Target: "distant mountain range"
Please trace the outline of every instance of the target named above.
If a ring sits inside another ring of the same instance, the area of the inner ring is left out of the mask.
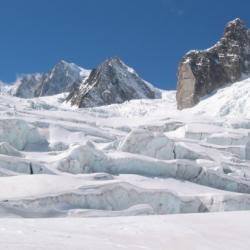
[[[100,106],[115,103],[122,103],[129,100],[134,99],[139,99],[146,98],[153,99],[160,96],[160,91],[147,82],[140,78],[136,72],[131,68],[124,64],[118,57],[107,59],[107,60],[96,68],[97,69],[92,70],[88,78],[82,80],[80,84],[76,84],[74,89],[69,95],[67,99],[72,105],[76,105],[79,107],[87,107]]]
[[[1,87],[2,91],[21,98],[31,98],[35,97],[56,95],[64,92],[68,92],[67,101],[78,107],[91,107],[119,103],[133,99],[151,98],[149,99],[158,98],[161,96],[161,91],[139,77],[135,70],[129,67],[118,57],[114,57],[106,60],[95,69],[89,70],[83,68],[73,63],[69,63],[63,60],[58,63],[47,73],[26,74],[18,77],[16,81],[12,86],[2,84]]]
[[[68,93],[66,100],[69,103],[80,108],[85,107],[93,107],[125,102],[134,99],[153,99],[161,97],[161,91],[141,78],[134,70],[128,66],[119,57],[113,57],[107,59],[94,69],[90,70],[85,69],[73,63],[69,63],[63,60],[58,63],[47,73],[28,74],[20,76],[12,86],[1,84],[0,91],[22,98],[30,98],[44,96],[50,96],[66,92]],[[188,52],[181,60],[178,69],[178,74],[177,91],[176,96],[178,109],[183,109],[191,107],[197,104],[201,98],[209,94],[228,83],[233,83],[241,79],[241,77],[250,73],[250,31],[241,19],[237,18],[227,24],[222,37],[213,47],[205,50],[193,50]]]
[[[58,94],[64,92],[70,92],[74,84],[85,80],[89,75],[91,71],[82,68],[73,63],[69,63],[62,60],[54,66],[48,73],[41,74],[39,73],[33,74],[29,74],[18,77],[17,81],[10,90],[10,92],[12,95],[24,98],[29,98],[43,96],[53,95]]]

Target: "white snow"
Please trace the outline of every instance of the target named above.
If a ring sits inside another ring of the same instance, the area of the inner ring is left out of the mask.
[[[231,212],[229,213],[193,214],[183,215],[159,216],[116,217],[114,218],[54,219],[1,219],[0,232],[1,232],[0,243],[1,249],[22,250],[56,250],[80,250],[84,249],[99,250],[115,250],[120,249],[139,250],[143,249],[152,250],[163,250],[167,249],[182,250],[192,249],[203,250],[249,250],[250,240],[250,212]]]
[[[174,249],[249,249],[248,212],[224,213],[228,211],[249,210],[250,206],[250,80],[246,79],[218,90],[215,94],[205,98],[195,107],[180,111],[176,110],[175,91],[162,91],[162,98],[153,100],[144,99],[95,108],[77,109],[64,102],[67,93],[54,96],[25,99],[14,97],[4,93],[0,96],[0,217],[42,218],[47,217],[113,217],[115,218],[87,218],[76,220],[72,218],[38,220],[11,219],[2,219],[0,227],[0,249],[30,249],[34,249],[35,240],[37,242],[36,249],[82,249],[83,244],[89,249],[165,249],[170,246]],[[213,212],[223,213],[200,215],[178,215],[162,217],[158,214]],[[131,215],[148,215],[145,217],[127,217]],[[18,244],[22,238],[23,242],[20,248]]]
[[[218,117],[226,117],[249,118],[250,114],[249,113],[250,103],[249,99],[250,95],[250,79],[246,77],[246,79],[235,83],[230,86],[227,86],[219,90],[214,94],[207,98],[206,98],[195,107],[194,110],[197,113],[208,113],[213,116]]]
[[[23,150],[29,148],[31,149],[34,145],[40,146],[41,147],[46,144],[46,140],[39,132],[37,128],[33,126],[28,124],[28,123],[21,119],[16,119],[10,118],[12,119],[1,119],[0,122],[0,141],[2,142],[6,142],[10,144],[14,147],[19,150]]]

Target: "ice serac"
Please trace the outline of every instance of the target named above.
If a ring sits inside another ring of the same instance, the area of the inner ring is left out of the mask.
[[[129,100],[134,99],[143,99],[141,98],[153,99],[157,97],[157,90],[152,86],[148,83],[139,77],[137,73],[132,69],[126,65],[117,57],[114,57],[107,60],[92,71],[87,80],[82,82],[79,86],[72,91],[68,97],[68,101],[70,101],[72,105],[75,105],[79,107],[90,107],[106,105],[117,103],[122,103]]]
[[[176,96],[178,109],[190,108],[199,102],[200,98],[211,93],[217,89],[228,83],[233,83],[237,81],[245,74],[250,74],[250,30],[247,29],[243,21],[238,18],[228,23],[225,29],[223,37],[212,47],[206,50],[193,50],[189,52],[182,58],[178,68],[178,75],[177,92]]]
[[[89,75],[90,71],[82,68],[73,63],[69,63],[63,60],[55,65],[49,73],[41,74],[30,74],[24,75],[18,78],[16,82],[10,91],[10,93],[16,96],[24,98],[30,98],[42,96],[47,96],[59,94],[65,92],[70,92],[74,85],[80,81],[84,81],[87,77]]]

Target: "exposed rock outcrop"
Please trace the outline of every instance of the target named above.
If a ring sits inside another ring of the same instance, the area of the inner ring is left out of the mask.
[[[151,99],[156,98],[158,91],[151,85],[139,77],[137,73],[132,69],[126,65],[117,57],[112,58],[108,59],[91,72],[90,76],[79,85],[80,86],[76,85],[75,89],[71,92],[67,99],[72,103],[70,104],[80,107],[92,107],[112,104],[115,103],[121,103],[133,99],[149,98]]]
[[[182,59],[178,68],[177,101],[178,109],[190,108],[199,102],[200,98],[210,93],[228,83],[232,83],[237,81],[245,74],[250,74],[250,30],[247,29],[243,21],[238,18],[230,22],[229,22],[225,29],[223,37],[212,47],[206,50],[193,50],[187,53]]]

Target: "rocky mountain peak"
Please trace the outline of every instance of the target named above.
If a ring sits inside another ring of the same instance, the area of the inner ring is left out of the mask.
[[[69,63],[63,60],[61,60],[49,71],[48,76],[50,78],[54,78],[61,77],[61,75],[64,75],[70,77],[75,77],[79,75],[82,68],[77,65],[73,63]]]
[[[64,92],[70,92],[75,84],[78,83],[88,77],[90,71],[82,68],[77,65],[73,63],[69,63],[61,59],[48,73],[40,74],[32,74],[24,75],[18,78],[16,82],[12,88],[9,92],[14,95],[19,97],[28,98],[36,97],[40,96],[53,95],[58,94]]]
[[[116,73],[120,71],[124,71],[124,73],[128,72],[131,73],[135,73],[135,71],[124,63],[118,56],[115,56],[107,59],[101,64],[97,67],[97,70],[100,70],[104,72],[108,71],[112,71],[113,73],[117,72]]]
[[[52,69],[50,72],[51,73],[56,73],[54,72],[61,73],[62,70],[65,71],[77,72],[81,71],[81,67],[80,67],[77,65],[73,63],[66,62],[65,60],[60,60]]]
[[[134,99],[147,98],[151,98],[151,99],[156,97],[156,90],[148,83],[139,77],[137,73],[133,69],[129,67],[118,57],[113,57],[106,60],[95,69],[91,73],[88,78],[84,81],[76,88],[71,92],[68,98],[72,105],[75,105],[79,107],[91,107],[111,104],[116,103],[121,103],[128,100]]]
[[[54,66],[37,90],[37,96],[53,95],[56,94],[70,91],[75,83],[80,81],[84,79],[89,75],[89,71],[82,68],[73,63],[69,63],[63,60],[62,60]]]
[[[64,65],[68,65],[72,63],[69,63],[66,61],[62,59],[55,65],[58,66],[56,65],[60,66],[59,65],[63,66]]]
[[[70,93],[67,99],[73,105],[80,107],[91,107],[105,105],[115,103],[121,103],[127,100],[145,98],[153,98],[160,97],[161,92],[150,84],[139,77],[139,75],[131,68],[124,63],[119,57],[115,56],[107,59],[91,71],[84,69],[73,63],[69,63],[63,60],[59,61],[48,73],[42,74],[27,75],[17,80],[16,84],[12,87],[10,93],[16,96],[26,98],[54,95],[64,92],[68,92]]]
[[[121,59],[117,57],[113,57],[106,59],[104,62],[97,66],[96,70],[95,68],[94,70],[100,71],[102,72],[113,71],[118,68],[122,67]]]
[[[107,64],[111,66],[112,65],[118,65],[123,63],[121,59],[117,56],[113,56],[113,57],[108,58],[104,61],[103,65]]]
[[[193,106],[199,102],[200,98],[211,93],[215,90],[226,84],[235,82],[241,78],[243,74],[250,74],[250,40],[249,31],[246,27],[243,21],[238,18],[228,23],[225,29],[223,37],[211,48],[204,50],[194,50],[187,53],[180,61],[178,69],[177,100],[177,105],[179,109],[188,108]]]

